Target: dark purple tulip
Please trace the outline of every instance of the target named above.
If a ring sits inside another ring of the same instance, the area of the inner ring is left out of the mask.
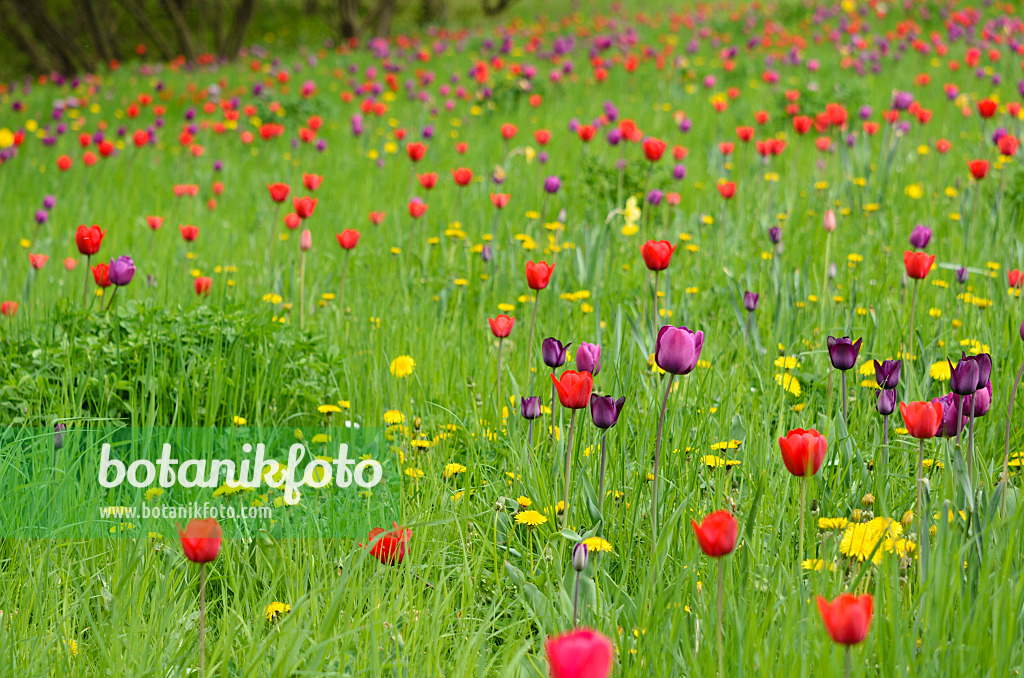
[[[481,249],[481,259],[486,263],[490,261],[493,257],[493,251],[491,245],[487,244],[489,245],[484,245]]]
[[[42,204],[44,209],[48,210],[52,210],[56,203],[56,197],[52,195],[45,196]]]
[[[968,270],[964,267],[959,267],[955,273],[957,282],[961,284],[965,284],[968,278],[969,274]]]
[[[531,397],[525,397],[521,398],[521,416],[529,421],[540,417],[542,413],[541,408],[540,398],[536,396]]]
[[[122,256],[116,259],[112,259],[109,265],[109,277],[112,284],[119,286],[124,286],[129,284],[133,278],[136,271],[135,264],[130,256]]]
[[[599,345],[585,342],[581,342],[576,355],[576,362],[577,370],[588,372],[595,376],[598,374],[601,364],[601,349]]]
[[[561,180],[556,176],[553,175],[546,178],[544,184],[544,189],[547,193],[552,194],[557,193],[561,186]]]
[[[772,244],[778,245],[782,239],[782,233],[780,227],[773,227],[769,229],[769,237]]]
[[[990,410],[992,399],[992,388],[990,380],[986,385],[968,396],[955,396],[955,404],[959,408],[961,399],[963,402],[963,411],[965,418],[972,414],[976,417],[984,416]]]
[[[1024,322],[1022,322],[1019,332],[1020,338],[1021,336],[1022,341],[1024,341]]]
[[[760,294],[749,291],[745,291],[743,298],[743,305],[745,310],[752,313],[757,309]]]
[[[600,396],[596,394],[591,394],[590,401],[590,409],[594,425],[602,429],[608,429],[616,424],[626,399],[623,397],[617,400],[610,396]]]
[[[44,209],[40,209],[35,212],[35,221],[40,225],[44,224],[48,220],[49,212]]]
[[[894,96],[892,102],[892,107],[897,110],[906,110],[910,107],[914,100],[914,98],[912,94],[908,92],[897,92]]]
[[[682,163],[674,165],[672,175],[675,180],[681,180],[685,178],[686,174],[686,168]]]
[[[554,369],[562,366],[566,361],[566,356],[567,350],[571,343],[563,345],[560,341],[552,337],[543,340],[542,345],[542,358],[544,363],[550,368]]]
[[[827,345],[831,363],[837,369],[845,371],[853,368],[858,357],[860,348],[862,343],[862,338],[852,343],[849,337],[836,338],[829,335],[827,341]]]
[[[622,136],[620,131],[616,126],[608,132],[607,137],[607,143],[612,146],[617,146],[621,142]]]
[[[877,410],[880,415],[884,416],[888,416],[892,415],[896,408],[897,402],[897,391],[894,389],[879,389],[877,396]]]
[[[64,435],[66,431],[66,425],[62,422],[57,422],[54,427],[54,449],[59,450],[63,448],[64,444]]]
[[[978,379],[976,389],[980,389],[990,382],[990,377],[992,369],[992,362],[990,354],[986,353],[982,353],[970,359],[978,365]]]
[[[663,197],[663,192],[658,189],[652,189],[647,196],[647,202],[653,206],[657,206],[661,201]]]
[[[913,230],[910,236],[910,244],[917,249],[924,249],[928,246],[932,233],[931,229],[924,225],[918,224]]]
[[[876,382],[880,388],[890,390],[898,387],[902,364],[902,360],[886,360],[880,363],[875,359],[874,364]]]
[[[957,366],[953,367],[950,361],[947,360],[951,370],[950,386],[953,393],[957,395],[964,396],[973,394],[977,390],[978,374],[978,365],[974,360],[964,357],[959,361]]]
[[[933,399],[932,402],[937,402],[941,404],[943,411],[943,415],[939,433],[940,436],[949,438],[956,437],[969,421],[967,416],[962,417],[958,427],[957,423],[958,415],[958,408],[954,394],[950,393],[939,398]]]
[[[702,348],[705,334],[701,331],[694,332],[685,327],[666,325],[661,328],[656,341],[655,354],[656,364],[663,370],[669,373],[680,375],[689,374],[696,367]]]

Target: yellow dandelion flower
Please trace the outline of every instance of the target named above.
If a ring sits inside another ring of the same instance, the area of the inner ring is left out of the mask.
[[[264,615],[268,622],[273,622],[291,610],[290,605],[276,601],[268,604],[264,611]]]
[[[612,552],[612,546],[608,541],[596,536],[585,539],[582,543],[587,546],[588,552],[594,553],[607,552]]]
[[[802,393],[802,387],[797,379],[787,372],[782,374],[776,374],[775,377],[776,382],[782,386],[784,390],[795,397],[799,397]]]
[[[404,378],[410,376],[416,366],[416,362],[408,355],[397,356],[390,364],[389,369],[391,374],[397,378]]]
[[[933,380],[945,382],[950,380],[951,376],[950,363],[947,361],[938,361],[929,367],[929,375]]]
[[[548,518],[542,514],[534,510],[529,510],[525,511],[522,511],[516,514],[515,519],[517,524],[524,525],[531,527],[535,527],[547,522]]]
[[[445,468],[443,474],[445,478],[449,478],[453,476],[458,474],[463,473],[467,470],[466,466],[459,463],[448,463]]]

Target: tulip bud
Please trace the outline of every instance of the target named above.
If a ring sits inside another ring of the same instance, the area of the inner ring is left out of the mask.
[[[965,284],[967,280],[969,275],[968,271],[965,267],[961,267],[956,270],[955,274],[957,282],[961,284]]]
[[[770,240],[772,244],[777,245],[781,243],[782,237],[782,230],[778,227],[773,227],[768,230]]]
[[[834,280],[837,276],[837,266],[834,261],[828,265],[827,274],[829,280]]]
[[[481,250],[481,258],[484,263],[490,262],[493,257],[493,251],[491,245],[484,245]]]
[[[54,427],[54,449],[59,450],[63,448],[64,444],[64,436],[66,429],[66,425],[62,422],[57,422]]]
[[[877,402],[877,410],[880,415],[884,416],[888,416],[892,415],[896,408],[897,402],[897,393],[895,389],[882,389],[878,391]]]
[[[1024,322],[1022,322],[1019,333],[1021,337],[1022,341],[1024,341]]]
[[[743,305],[746,311],[752,313],[757,309],[760,294],[748,291],[744,293],[743,300]]]
[[[312,245],[311,234],[308,229],[304,229],[301,234],[300,239],[300,250],[303,252],[307,252],[311,250]]]
[[[584,543],[580,542],[574,546],[572,554],[572,568],[578,573],[582,572],[586,567],[588,562],[588,546]]]
[[[830,209],[825,212],[823,223],[823,227],[826,232],[833,232],[836,228],[836,219],[834,211]]]
[[[531,420],[540,417],[542,413],[541,409],[540,398],[535,396],[533,397],[525,397],[521,398],[521,415],[524,419]]]

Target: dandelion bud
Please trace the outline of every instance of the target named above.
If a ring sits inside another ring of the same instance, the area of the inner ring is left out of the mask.
[[[851,521],[856,523],[861,521],[862,517],[862,513],[860,509],[854,509],[851,516]]]
[[[869,493],[864,495],[861,501],[862,506],[866,508],[873,506],[875,499],[873,495]]]
[[[577,573],[581,572],[586,568],[588,560],[588,546],[584,543],[580,542],[574,546],[572,554],[572,567]]]
[[[905,529],[913,523],[914,518],[914,514],[913,510],[907,510],[902,517],[901,522]]]
[[[414,418],[414,428],[417,432],[418,431],[420,430],[422,426],[422,422],[421,418],[417,416],[417,417]]]

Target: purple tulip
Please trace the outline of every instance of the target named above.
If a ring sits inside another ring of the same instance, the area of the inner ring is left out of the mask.
[[[955,274],[957,282],[961,284],[961,285],[966,283],[968,279],[969,275],[967,268],[961,267],[956,270]]]
[[[666,325],[661,328],[656,341],[655,352],[655,360],[657,365],[666,372],[679,375],[686,375],[693,371],[698,363],[704,340],[704,333],[700,331],[694,332],[685,327]]]
[[[653,206],[657,206],[661,201],[663,197],[663,192],[658,189],[652,189],[648,194],[646,199],[649,204]]]
[[[978,374],[978,365],[975,360],[964,357],[958,363],[956,367],[953,367],[951,362],[947,360],[951,371],[950,386],[952,391],[955,395],[964,396],[971,395],[977,390]]]
[[[683,180],[686,175],[686,168],[683,164],[679,163],[674,165],[672,175],[675,180]]]
[[[543,340],[542,345],[542,357],[544,364],[553,369],[560,367],[566,362],[566,356],[567,350],[571,343],[563,345],[560,341],[552,337]]]
[[[990,410],[992,399],[992,386],[990,380],[984,386],[968,396],[955,396],[956,407],[960,408],[960,401],[963,400],[963,412],[966,419],[972,414],[976,417],[984,416]]]
[[[743,298],[743,305],[746,311],[752,313],[757,309],[760,294],[749,291],[745,291]]]
[[[852,343],[849,337],[836,338],[829,335],[827,341],[828,351],[832,365],[837,369],[845,371],[853,368],[858,357],[860,348],[862,343],[862,338]]]
[[[547,193],[552,194],[557,193],[561,186],[561,180],[556,176],[553,175],[546,178],[544,184],[544,189]]]
[[[902,364],[902,360],[886,360],[880,363],[875,359],[874,365],[876,381],[880,389],[887,390],[898,388]]]
[[[978,366],[978,377],[975,391],[980,389],[990,382],[990,377],[992,369],[992,362],[990,354],[984,353],[968,358],[962,352],[962,360],[967,359],[972,361]]]
[[[573,548],[571,559],[571,563],[573,568],[577,573],[581,573],[586,568],[588,561],[588,546],[583,542],[578,542]]]
[[[481,248],[481,258],[484,263],[490,262],[493,257],[493,251],[491,245],[487,244]]]
[[[135,264],[130,256],[121,256],[116,259],[112,259],[110,263],[108,272],[111,283],[118,286],[124,286],[129,284],[132,280],[136,271]]]
[[[66,425],[62,422],[57,422],[54,427],[54,449],[59,450],[63,448],[64,444],[64,437],[66,430]]]
[[[528,420],[532,420],[540,417],[542,413],[541,408],[540,398],[536,396],[531,397],[525,397],[521,398],[521,413],[522,417]]]
[[[897,110],[903,111],[908,109],[914,101],[914,97],[910,92],[896,92],[892,99],[892,107]]]
[[[45,196],[42,204],[44,209],[48,210],[52,210],[56,203],[56,197],[52,195]]]
[[[782,230],[778,227],[771,227],[768,232],[770,241],[775,245],[780,244],[782,239]]]
[[[590,401],[590,409],[594,425],[602,429],[608,429],[616,424],[625,402],[625,398],[623,397],[617,400],[610,396],[600,396],[596,394],[591,394]]]
[[[877,397],[877,410],[880,415],[884,416],[888,416],[892,415],[896,408],[897,402],[897,391],[894,389],[879,389]]]
[[[962,417],[958,427],[957,423],[958,415],[958,408],[954,394],[950,393],[931,401],[941,403],[943,415],[939,432],[940,436],[949,438],[956,437],[969,421],[967,416]]]
[[[585,342],[581,342],[576,355],[576,362],[577,370],[588,372],[595,376],[598,374],[601,366],[601,349],[599,345]]]
[[[910,244],[917,249],[924,249],[928,246],[932,233],[931,229],[919,223],[913,230],[910,236]]]
[[[41,225],[47,222],[49,216],[49,212],[44,209],[40,209],[35,212],[34,218],[37,224]]]

